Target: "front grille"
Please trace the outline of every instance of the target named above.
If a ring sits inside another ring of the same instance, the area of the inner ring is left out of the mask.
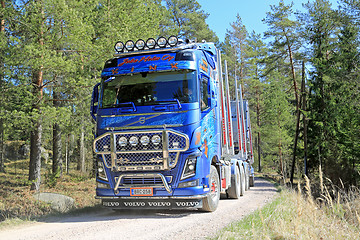
[[[130,185],[134,186],[139,185],[160,185],[164,183],[160,177],[142,177],[144,178],[136,177],[124,177],[122,180],[121,184],[124,185]],[[171,178],[173,177],[165,177],[166,181],[169,183],[171,183]],[[116,178],[115,181],[116,183]]]
[[[189,146],[189,140],[187,135],[171,130],[164,131],[158,130],[157,131],[143,132],[109,132],[95,139],[93,146],[95,153],[102,155],[106,167],[111,168],[112,166],[119,171],[128,171],[141,170],[145,171],[152,170],[162,170],[166,168],[163,157],[163,147],[166,146],[169,152],[169,164],[170,168],[175,167],[179,156],[179,153],[187,150]],[[150,140],[150,142],[145,146],[140,143],[140,138],[146,135]],[[150,139],[156,135],[160,136],[161,142],[158,144],[153,144]],[[135,136],[139,141],[135,147],[130,144],[130,138]],[[126,146],[120,146],[120,138],[126,138]],[[167,134],[168,141],[164,144],[163,140],[163,134]],[[114,156],[112,160],[112,155]]]

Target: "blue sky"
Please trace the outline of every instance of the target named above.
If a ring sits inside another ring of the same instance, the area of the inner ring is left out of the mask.
[[[270,11],[270,5],[277,5],[280,0],[197,0],[202,7],[204,11],[210,14],[206,21],[211,29],[216,33],[222,43],[225,37],[226,29],[230,29],[230,24],[236,20],[236,15],[238,12],[242,19],[243,23],[247,27],[248,32],[252,32],[253,30],[257,33],[262,33],[267,30],[267,26],[262,23],[262,19],[266,17],[266,12]],[[294,8],[303,12],[304,8],[302,7],[302,3],[307,3],[307,0],[294,0]],[[329,0],[332,4],[333,8],[336,8],[337,4],[337,0]],[[284,1],[287,4],[292,2],[289,0],[284,0]]]

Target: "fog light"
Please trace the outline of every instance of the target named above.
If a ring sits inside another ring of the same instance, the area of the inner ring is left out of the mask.
[[[127,138],[123,136],[124,137],[120,137],[118,142],[121,147],[125,147],[127,143]]]
[[[97,188],[102,189],[110,189],[110,186],[108,184],[97,182]]]
[[[149,144],[150,140],[148,136],[142,136],[140,140],[140,141],[142,145],[147,146]]]
[[[138,143],[138,138],[134,136],[133,136],[129,139],[129,143],[133,146],[136,146]]]
[[[185,182],[179,183],[178,188],[181,188],[194,187],[199,185],[199,179],[194,180]]]
[[[158,135],[154,135],[151,140],[154,145],[156,145],[156,146],[160,144],[161,140],[160,136]]]

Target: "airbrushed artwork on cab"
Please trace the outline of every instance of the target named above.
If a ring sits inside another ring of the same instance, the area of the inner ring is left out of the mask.
[[[212,109],[203,119],[201,125],[202,126],[201,133],[202,150],[206,157],[209,158],[209,156],[214,156],[214,155],[216,151],[216,143],[215,145],[216,137],[216,130],[215,113],[215,109]]]

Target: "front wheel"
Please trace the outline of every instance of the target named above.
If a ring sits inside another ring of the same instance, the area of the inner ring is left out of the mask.
[[[219,202],[220,196],[220,184],[218,172],[214,166],[211,166],[210,171],[209,186],[210,184],[210,194],[206,197],[203,200],[203,206],[200,210],[208,212],[212,212],[216,210]]]

